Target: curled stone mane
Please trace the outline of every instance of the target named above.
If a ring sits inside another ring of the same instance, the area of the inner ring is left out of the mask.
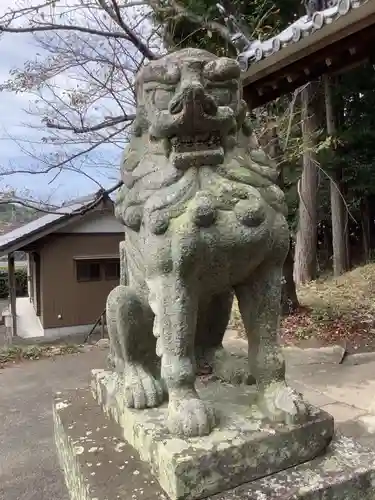
[[[257,189],[265,201],[276,210],[285,214],[285,206],[283,198],[276,185],[277,169],[261,148],[253,147],[254,139],[242,133],[239,138],[239,144],[222,165],[215,169],[209,167],[197,169],[192,168],[184,172],[175,169],[169,164],[163,152],[151,145],[145,133],[141,138],[134,135],[124,156],[123,163],[123,185],[117,201],[116,212],[126,226],[138,232],[145,212],[153,220],[158,223],[166,229],[171,218],[175,218],[181,215],[186,209],[189,203],[203,186],[210,195],[216,198],[217,208],[232,209],[235,203],[239,199],[246,197],[248,187]]]
[[[284,196],[276,185],[277,175],[276,166],[258,145],[247,121],[245,102],[240,100],[240,110],[236,117],[236,130],[232,147],[225,151],[224,160],[221,164],[213,166],[201,164],[197,167],[192,166],[186,169],[175,168],[166,154],[168,147],[168,139],[154,140],[150,132],[153,117],[148,117],[144,97],[144,82],[151,80],[147,65],[137,77],[137,94],[138,102],[136,119],[134,123],[132,138],[124,154],[122,165],[122,175],[123,185],[117,201],[116,212],[126,227],[139,232],[142,222],[148,225],[154,233],[159,234],[166,231],[171,220],[180,216],[188,209],[200,206],[200,211],[206,214],[208,206],[215,210],[232,210],[238,201],[252,195],[257,191],[266,202],[279,212],[285,213]],[[168,76],[169,69],[173,63],[174,53],[154,63],[153,70]],[[187,49],[178,53],[180,58],[194,54],[211,61],[219,58],[201,50]]]

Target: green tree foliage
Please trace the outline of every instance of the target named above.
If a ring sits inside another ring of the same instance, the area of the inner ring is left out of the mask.
[[[322,151],[320,157],[322,168],[322,179],[320,193],[320,218],[327,227],[329,215],[329,204],[328,177],[336,168],[341,168],[343,173],[342,184],[347,210],[350,211],[349,224],[352,243],[362,238],[361,229],[364,205],[369,205],[370,212],[368,216],[372,231],[375,212],[375,116],[373,111],[375,106],[375,70],[373,64],[365,64],[340,76],[334,88],[334,106],[337,123],[337,136],[330,139],[332,147]]]
[[[338,142],[336,150],[329,159],[331,165],[339,164],[343,166],[344,176],[343,180],[349,203],[355,211],[363,198],[375,194],[375,171],[374,167],[375,153],[375,70],[373,64],[366,64],[342,76],[337,89],[335,103],[338,114]]]
[[[224,19],[218,9],[216,0],[182,0],[177,3],[172,0],[165,0],[161,2],[150,2],[154,9],[156,21],[164,26],[164,41],[168,48],[198,47],[209,50],[220,55],[234,56],[236,52],[229,42],[224,27]],[[276,5],[272,0],[255,0],[251,2],[222,0],[221,4],[228,14],[232,14],[241,25],[244,31],[253,39],[269,37],[277,31],[283,28],[297,17],[301,7],[300,2],[293,0],[283,0]]]
[[[27,295],[27,272],[26,268],[20,268],[15,270],[16,291],[16,295],[22,297]],[[0,269],[0,299],[6,299],[9,294],[9,284],[8,271],[5,269]]]

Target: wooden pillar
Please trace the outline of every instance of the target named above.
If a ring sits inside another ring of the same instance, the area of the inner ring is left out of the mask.
[[[32,279],[33,273],[32,253],[28,252],[27,255],[27,291],[29,299],[30,302],[33,303],[33,277]]]
[[[40,254],[36,252],[34,252],[34,285],[35,289],[34,302],[34,307],[36,311],[37,316],[41,316],[41,265]]]
[[[10,309],[12,321],[12,335],[15,336],[17,335],[17,325],[16,302],[16,291],[15,268],[15,263],[14,254],[8,254],[8,277],[9,299]]]

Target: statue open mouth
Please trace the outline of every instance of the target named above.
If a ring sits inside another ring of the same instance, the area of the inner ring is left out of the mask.
[[[198,134],[194,136],[172,137],[170,141],[171,148],[170,153],[170,159],[173,165],[177,168],[184,169],[192,166],[196,167],[206,165],[212,166],[222,163],[224,160],[224,149],[221,143],[221,137],[217,134],[205,133],[207,134]]]
[[[215,135],[208,133],[204,134],[199,134],[194,136],[172,137],[171,140],[172,151],[177,153],[192,152],[206,150],[212,150],[221,148],[221,139],[219,135]]]

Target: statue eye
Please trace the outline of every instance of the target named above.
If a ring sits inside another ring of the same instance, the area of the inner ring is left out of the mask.
[[[218,105],[225,106],[230,105],[232,102],[232,93],[230,89],[226,88],[225,88],[218,87],[209,89],[210,94],[215,100]]]
[[[153,103],[157,109],[162,110],[164,110],[168,108],[169,103],[172,98],[174,94],[174,93],[173,89],[158,88],[154,90],[153,95]]]

